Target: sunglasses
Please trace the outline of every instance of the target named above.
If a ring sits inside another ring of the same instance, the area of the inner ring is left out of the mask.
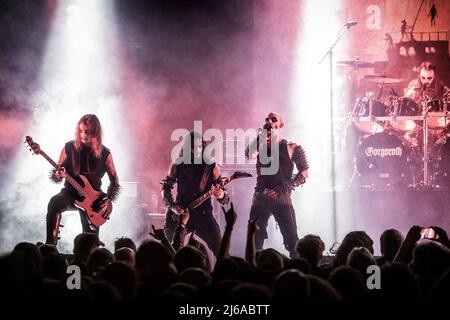
[[[270,122],[274,123],[278,122],[278,119],[276,117],[268,118],[269,117],[265,118],[266,123],[267,122],[272,121]]]

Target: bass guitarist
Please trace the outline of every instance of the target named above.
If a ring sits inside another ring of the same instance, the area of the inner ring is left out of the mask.
[[[92,209],[101,213],[107,219],[111,213],[112,207],[111,202],[116,200],[120,189],[119,181],[110,150],[102,144],[102,131],[100,122],[97,116],[93,114],[85,114],[78,122],[75,131],[75,139],[66,143],[61,152],[58,163],[58,169],[51,172],[50,177],[51,181],[57,183],[62,181],[66,176],[70,176],[79,182],[83,182],[77,177],[82,174],[96,191],[101,191],[101,180],[105,173],[107,173],[110,181],[106,194],[102,193],[100,197],[93,202]],[[46,220],[47,224],[46,237],[46,243],[56,245],[58,238],[59,229],[62,212],[69,210],[79,210],[82,227],[84,232],[99,234],[99,227],[92,224],[88,218],[85,211],[74,206],[76,200],[80,201],[82,198],[73,186],[66,180],[63,189],[49,200]]]
[[[271,111],[265,119],[264,127],[260,131],[257,138],[249,144],[246,150],[247,159],[256,159],[257,180],[250,213],[250,220],[258,219],[257,222],[260,228],[255,237],[255,245],[257,250],[263,248],[264,240],[268,238],[267,229],[268,220],[272,214],[278,224],[283,237],[285,247],[292,258],[296,256],[295,248],[298,237],[295,211],[292,204],[291,191],[306,181],[309,167],[305,152],[301,146],[281,138],[281,130],[284,126],[284,121],[281,115]],[[299,172],[293,177],[294,164]]]
[[[225,204],[229,202],[229,198],[224,189],[219,185],[222,179],[220,175],[220,170],[217,164],[204,153],[205,143],[201,134],[194,131],[185,136],[183,143],[183,147],[178,158],[172,160],[168,174],[162,181],[162,189],[161,193],[164,201],[168,208],[166,212],[166,219],[164,228],[167,238],[171,240],[177,227],[182,228],[181,232],[194,232],[207,244],[209,248],[216,257],[218,253],[221,239],[219,227],[213,215],[213,208],[210,198],[202,203],[196,208],[187,210],[186,206],[204,193],[211,190],[213,195],[221,204]],[[188,212],[189,218],[186,225],[179,223],[180,214]],[[172,190],[176,182],[177,186],[176,198],[173,200]]]

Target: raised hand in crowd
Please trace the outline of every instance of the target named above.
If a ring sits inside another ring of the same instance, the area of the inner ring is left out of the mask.
[[[189,247],[190,246],[192,246],[199,250],[200,250],[205,257],[206,262],[206,266],[207,270],[211,271],[211,262],[209,257],[208,250],[207,246],[202,242],[198,241],[195,229],[192,233],[191,231],[188,242]]]
[[[187,233],[186,228],[190,216],[189,211],[185,211],[180,213],[179,222],[177,227],[173,235],[172,244],[173,247],[175,251],[176,251],[183,246],[186,234]]]
[[[231,239],[231,234],[237,218],[237,214],[234,209],[233,203],[232,202],[230,203],[230,207],[227,211],[222,205],[222,209],[224,216],[224,217],[226,224],[224,233],[222,237],[217,258],[217,262],[229,256],[229,250]]]
[[[159,240],[173,255],[175,252],[175,250],[168,239],[165,233],[163,228],[157,230],[153,224],[152,225],[153,232],[149,232],[149,236],[150,235],[157,240]]]
[[[439,242],[448,248],[450,248],[450,241],[447,234],[445,230],[437,226],[431,226],[431,227],[435,232],[437,236],[435,239],[435,241]]]
[[[260,229],[257,223],[258,217],[254,218],[256,219],[250,219],[248,223],[247,234],[247,238],[245,254],[245,258],[246,260],[251,266],[256,267],[256,255],[255,236],[256,232]]]
[[[412,251],[414,248],[416,243],[421,237],[422,226],[415,225],[411,227],[406,236],[395,257],[393,262],[405,263],[409,263],[411,261],[412,257]]]

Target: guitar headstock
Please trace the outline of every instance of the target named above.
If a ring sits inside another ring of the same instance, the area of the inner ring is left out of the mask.
[[[231,180],[239,178],[250,177],[252,177],[252,174],[248,172],[242,171],[236,171],[228,178]]]
[[[32,137],[28,136],[26,136],[25,144],[26,142],[30,148],[29,150],[34,154],[39,155],[37,154],[41,154],[41,149],[39,144],[33,141]]]

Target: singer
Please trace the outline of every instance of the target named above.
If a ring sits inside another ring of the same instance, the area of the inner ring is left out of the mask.
[[[256,250],[263,249],[264,240],[268,238],[267,229],[268,220],[272,214],[278,224],[283,237],[284,245],[292,258],[297,256],[295,248],[298,238],[296,216],[295,211],[292,204],[291,193],[294,188],[299,186],[305,182],[308,175],[308,171],[309,167],[304,150],[301,146],[281,138],[281,130],[284,126],[284,121],[281,115],[275,112],[270,112],[265,119],[264,130],[267,134],[260,134],[246,149],[246,157],[249,159],[256,159],[257,178],[256,185],[250,212],[250,220],[257,219],[257,223],[260,228],[256,235],[255,239]],[[261,156],[265,150],[275,150],[278,152],[266,153],[272,161],[275,161],[274,157],[277,157],[278,169],[275,174],[264,174],[263,168],[271,165],[271,163],[262,163]],[[293,176],[294,165],[296,166],[297,174]]]

